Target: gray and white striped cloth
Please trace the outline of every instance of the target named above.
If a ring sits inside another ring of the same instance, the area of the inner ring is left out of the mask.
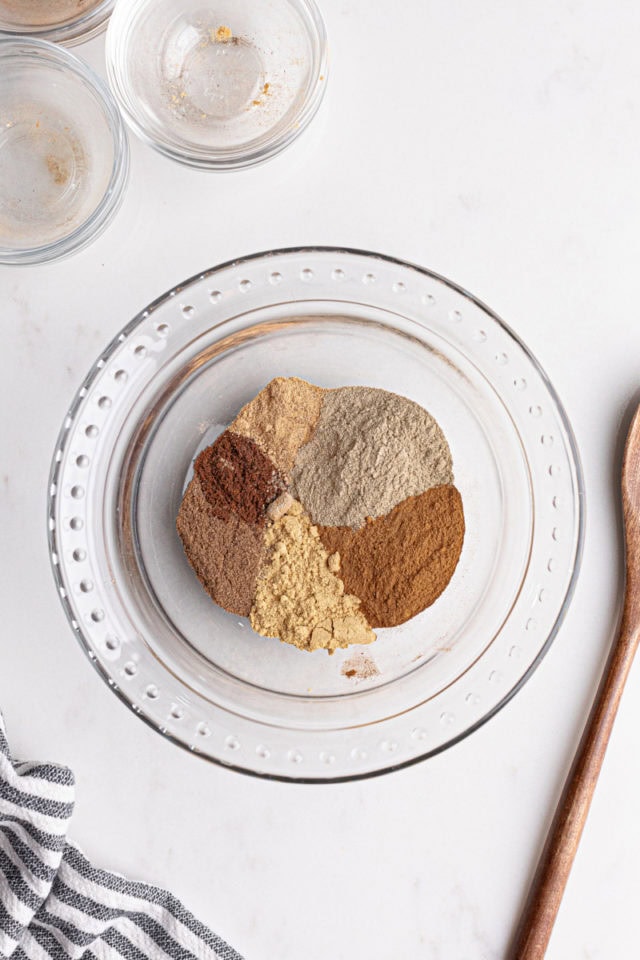
[[[65,836],[74,806],[74,777],[70,770],[57,764],[12,761],[0,713],[0,956],[17,960],[143,960],[242,960],[237,952],[197,920],[174,896],[164,890],[95,868]]]

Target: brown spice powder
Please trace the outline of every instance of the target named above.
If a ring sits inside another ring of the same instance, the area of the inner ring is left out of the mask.
[[[430,489],[420,495],[407,498],[386,515],[369,521],[362,528],[319,526],[318,533],[328,553],[339,552],[341,560],[340,575],[348,592],[360,598],[362,602],[361,610],[372,627],[392,627],[405,622],[432,604],[443,591],[453,575],[461,553],[465,530],[461,496],[454,485],[441,485]]]
[[[214,601],[230,612],[242,616],[248,616],[251,610],[256,587],[256,582],[264,551],[264,533],[261,527],[245,522],[231,512],[226,519],[221,519],[207,500],[198,476],[194,476],[188,487],[182,502],[177,520],[177,527],[187,558],[204,588]]]
[[[53,154],[49,154],[46,158],[47,167],[55,184],[58,185],[62,185],[68,181],[70,175],[68,165]]]
[[[341,674],[349,679],[353,679],[357,682],[363,680],[371,679],[380,675],[380,671],[372,657],[368,656],[364,651],[358,650],[353,655],[343,662],[341,669]]]
[[[200,482],[204,494],[215,515],[225,521],[234,512],[243,522],[264,526],[266,519],[266,509],[270,502],[286,489],[286,485],[271,461],[252,440],[227,430],[212,445],[201,452],[195,462],[194,471]]]

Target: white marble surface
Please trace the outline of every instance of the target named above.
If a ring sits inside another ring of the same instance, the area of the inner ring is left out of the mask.
[[[298,145],[260,169],[220,176],[183,169],[132,139],[132,176],[124,207],[110,229],[91,248],[55,266],[0,270],[2,312],[0,502],[2,539],[0,700],[15,750],[22,756],[56,758],[73,766],[79,783],[73,838],[105,865],[168,885],[250,960],[391,960],[497,960],[502,959],[615,625],[619,606],[621,570],[615,460],[620,419],[640,386],[640,327],[637,311],[640,208],[640,72],[637,65],[640,7],[626,0],[523,0],[519,3],[405,0],[391,8],[377,0],[322,0],[331,42],[331,81],[321,113]],[[327,243],[375,249],[425,264],[474,291],[512,324],[545,365],[573,421],[584,462],[589,506],[584,565],[571,611],[548,657],[520,694],[489,724],[453,750],[408,771],[353,785],[306,787],[260,782],[207,765],[173,747],[125,710],[89,667],[68,628],[49,573],[45,532],[46,481],[55,436],[73,392],[100,349],[139,308],[181,279],[235,255],[298,243]],[[640,668],[633,672],[548,955],[550,960],[624,960],[638,955],[640,877]],[[77,50],[102,72],[102,38]]]

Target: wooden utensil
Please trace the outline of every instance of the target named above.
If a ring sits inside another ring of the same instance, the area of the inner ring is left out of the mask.
[[[626,580],[622,620],[570,773],[541,857],[517,934],[512,955],[513,960],[540,960],[544,958],[555,920],[588,812],[622,694],[640,638],[640,406],[634,416],[626,441],[622,471],[622,498],[625,535]]]

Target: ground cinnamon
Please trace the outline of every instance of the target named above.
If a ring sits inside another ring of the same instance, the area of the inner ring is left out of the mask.
[[[360,598],[362,612],[372,627],[392,627],[405,622],[433,603],[449,583],[460,557],[465,529],[462,500],[456,487],[448,484],[431,488],[420,495],[407,498],[386,515],[369,521],[362,528],[318,526],[320,537],[327,551],[340,554],[340,576],[347,592]]]

